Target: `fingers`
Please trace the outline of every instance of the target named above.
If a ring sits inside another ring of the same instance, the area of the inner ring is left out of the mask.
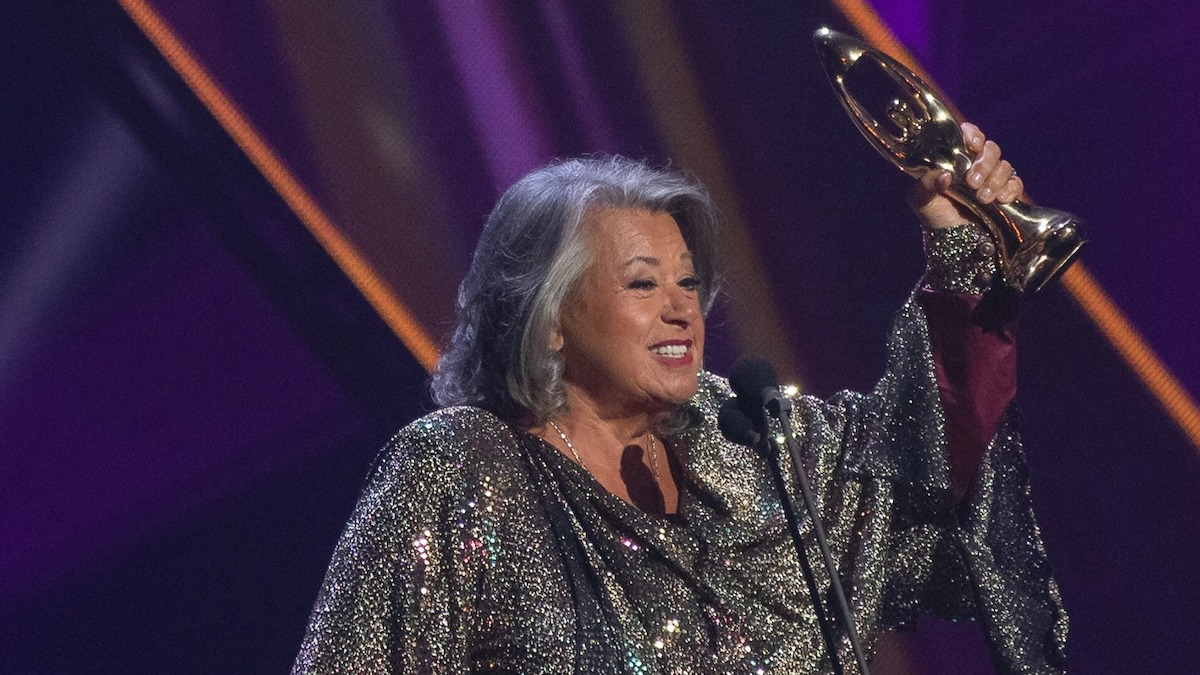
[[[968,149],[973,154],[978,155],[983,149],[986,139],[980,129],[976,126],[968,122],[963,122],[961,126],[962,133]]]
[[[1022,180],[1017,177],[1011,163],[1001,158],[1001,149],[995,142],[989,141],[978,127],[969,123],[962,123],[961,128],[967,151],[975,158],[962,181],[967,188],[974,191],[974,197],[980,203],[1010,203],[1024,193]],[[948,227],[964,222],[964,212],[945,194],[955,179],[948,171],[933,170],[925,173],[909,193],[909,203],[926,226],[934,228]]]
[[[993,141],[987,140],[983,133],[974,124],[964,123],[960,126],[968,150],[975,154],[975,159],[965,178],[967,186],[974,189],[976,199],[981,203],[990,203],[994,201],[1007,204],[1023,194],[1023,184],[1009,161],[1001,159],[1001,148]]]
[[[993,141],[987,140],[984,145],[982,152],[977,155],[967,175],[966,181],[968,186],[978,191],[982,190],[1000,166],[1001,154],[999,146]]]
[[[996,195],[995,200],[1000,203],[1009,203],[1020,197],[1024,192],[1023,181],[1017,176],[1015,171],[1009,163],[1006,161],[1002,164],[1007,165],[1008,171],[1007,177],[1001,186],[996,189]]]
[[[1002,160],[997,165],[996,169],[986,176],[983,183],[977,193],[977,196],[982,203],[987,203],[997,198],[998,194],[1005,188],[1009,180],[1015,173],[1008,161]]]
[[[953,177],[951,173],[947,171],[932,170],[925,173],[919,181],[922,189],[926,193],[930,195],[937,193],[943,192],[949,188],[953,181]]]

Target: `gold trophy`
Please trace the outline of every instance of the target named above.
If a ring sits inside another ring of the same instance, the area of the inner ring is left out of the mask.
[[[978,204],[965,180],[973,159],[966,148],[959,121],[928,84],[899,62],[855,38],[823,27],[817,30],[813,37],[828,75],[846,111],[875,148],[904,172],[918,179],[931,170],[947,170],[954,179],[948,196],[970,211],[988,229],[995,242],[1000,271],[1009,287],[1029,295],[1036,294],[1067,269],[1085,243],[1076,217],[1068,213],[1015,201],[1008,204]],[[852,68],[860,75],[859,80],[886,82],[886,94],[896,93],[883,107],[890,124],[880,123],[848,88]],[[873,67],[876,73],[861,73]]]

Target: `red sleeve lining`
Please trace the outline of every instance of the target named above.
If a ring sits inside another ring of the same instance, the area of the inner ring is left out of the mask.
[[[951,487],[958,502],[964,498],[974,481],[991,441],[1007,408],[1016,395],[1016,359],[1015,328],[1018,302],[1015,293],[997,289],[981,295],[935,291],[927,288],[922,290],[920,299],[926,310],[938,388],[946,420],[947,454]]]

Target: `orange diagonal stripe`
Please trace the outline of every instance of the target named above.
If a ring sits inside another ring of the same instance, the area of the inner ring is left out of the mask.
[[[425,369],[431,372],[439,356],[436,345],[412,314],[319,206],[277,155],[159,15],[143,0],[117,0],[120,4],[267,180]]]
[[[1171,373],[1081,262],[1077,262],[1061,277],[1064,287],[1188,438],[1196,451],[1200,454],[1200,407],[1178,380]],[[866,41],[909,66],[936,88],[928,74],[923,71],[870,5],[863,0],[831,0]]]
[[[1196,448],[1200,450],[1200,412],[1195,401],[1165,366],[1098,283],[1082,264],[1076,263],[1062,276],[1062,281],[1070,293],[1118,352],[1126,361],[1188,437]]]

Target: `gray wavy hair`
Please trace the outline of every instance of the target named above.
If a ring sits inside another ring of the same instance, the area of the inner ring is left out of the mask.
[[[701,309],[706,315],[718,290],[716,255],[718,217],[713,201],[702,184],[678,172],[652,168],[643,162],[617,156],[576,158],[547,165],[524,176],[503,194],[488,217],[469,271],[458,292],[456,329],[432,379],[433,399],[440,405],[477,405],[510,420],[539,425],[566,406],[563,355],[550,348],[550,334],[557,327],[563,304],[592,260],[581,225],[588,213],[601,208],[627,208],[669,213],[675,219],[691,252],[700,287]]]

